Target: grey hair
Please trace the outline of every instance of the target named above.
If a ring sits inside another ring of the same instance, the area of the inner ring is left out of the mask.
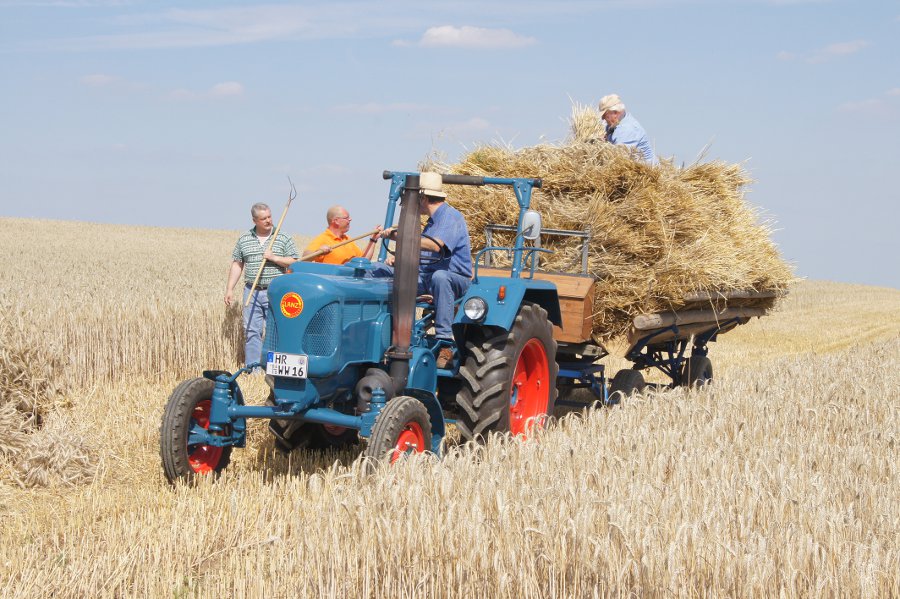
[[[256,219],[259,213],[263,211],[269,211],[271,212],[270,208],[266,203],[259,202],[252,205],[251,210],[251,218]]]

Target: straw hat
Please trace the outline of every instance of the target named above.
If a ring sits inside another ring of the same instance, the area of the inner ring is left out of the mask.
[[[420,175],[420,188],[425,195],[435,197],[446,198],[447,194],[442,191],[442,177],[439,173],[433,172],[422,172]]]
[[[623,111],[625,107],[620,97],[616,94],[612,94],[602,97],[599,105],[599,110],[601,117],[609,110],[618,111]]]

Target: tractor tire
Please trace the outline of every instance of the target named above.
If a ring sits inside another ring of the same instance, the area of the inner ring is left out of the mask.
[[[553,331],[545,310],[537,304],[523,303],[510,330],[484,329],[477,331],[466,341],[465,359],[458,373],[462,383],[457,399],[461,412],[456,424],[464,438],[471,441],[484,438],[491,432],[509,432],[515,435],[526,435],[535,422],[544,420],[553,413],[557,396],[556,381],[558,370],[556,359],[557,344],[552,335]]]
[[[307,422],[297,420],[269,419],[269,429],[274,438],[275,449],[283,454],[287,454],[296,449],[320,450],[344,448],[345,446],[359,444],[358,430],[343,427]],[[274,396],[271,391],[266,401],[266,405],[275,406]]]
[[[376,418],[364,455],[375,460],[387,459],[391,463],[395,463],[403,454],[418,453],[431,450],[432,438],[431,421],[426,407],[420,400],[409,396],[398,396],[388,401]]]
[[[711,361],[707,356],[701,356],[692,356],[685,361],[682,372],[681,385],[689,387],[702,387],[711,383],[713,379],[713,369]]]
[[[629,369],[624,369],[617,372],[610,383],[609,394],[609,399],[610,403],[617,403],[635,393],[639,393],[645,388],[645,382],[640,371]]]
[[[212,394],[215,386],[214,382],[203,377],[184,381],[178,385],[170,396],[162,417],[160,432],[160,452],[165,476],[171,484],[180,479],[191,481],[198,475],[218,474],[229,464],[232,446],[219,447],[208,445],[188,445],[188,438],[193,427],[208,429]]]

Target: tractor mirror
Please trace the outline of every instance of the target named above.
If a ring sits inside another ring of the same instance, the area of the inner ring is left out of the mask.
[[[531,210],[527,210],[524,214],[522,222],[522,236],[529,241],[533,241],[540,238],[542,224],[541,219],[541,215],[537,211]]]

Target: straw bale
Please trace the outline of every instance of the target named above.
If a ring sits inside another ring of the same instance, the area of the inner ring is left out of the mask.
[[[572,134],[563,144],[545,144],[518,149],[489,144],[478,146],[452,165],[430,159],[421,166],[441,172],[479,176],[542,177],[544,186],[532,195],[532,207],[542,214],[544,229],[590,230],[589,272],[599,279],[594,310],[594,334],[606,341],[624,334],[636,314],[699,307],[683,301],[685,294],[698,291],[769,291],[781,295],[794,276],[771,239],[771,224],[744,197],[751,180],[741,165],[715,161],[678,167],[670,159],[653,166],[639,159],[634,149],[605,143],[598,131],[599,115],[593,108],[573,107]],[[475,253],[484,247],[484,228],[489,223],[516,225],[517,201],[507,188],[456,186],[450,189],[450,201],[467,219]],[[541,258],[542,270],[578,272],[581,265],[580,239],[543,236],[541,244],[556,253]],[[777,298],[748,300],[715,300],[716,309],[737,305],[770,308]],[[510,244],[512,236],[495,235],[494,245]],[[495,261],[504,264],[505,257],[495,255]]]

